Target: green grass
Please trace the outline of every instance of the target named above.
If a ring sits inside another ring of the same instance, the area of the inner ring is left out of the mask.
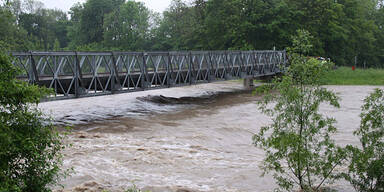
[[[353,72],[351,67],[339,67],[338,69],[330,71],[323,79],[326,85],[384,85],[384,70],[382,69],[357,69]]]

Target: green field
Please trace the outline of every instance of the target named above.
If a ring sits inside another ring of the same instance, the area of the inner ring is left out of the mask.
[[[330,71],[323,79],[324,80],[324,84],[329,85],[384,85],[384,70],[382,69],[357,69],[353,72],[351,67],[339,67],[338,69]]]

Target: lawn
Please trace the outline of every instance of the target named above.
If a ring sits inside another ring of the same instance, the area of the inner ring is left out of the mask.
[[[325,84],[328,85],[384,85],[384,70],[382,69],[357,69],[354,71],[349,67],[339,67],[338,69],[330,71],[323,79]]]

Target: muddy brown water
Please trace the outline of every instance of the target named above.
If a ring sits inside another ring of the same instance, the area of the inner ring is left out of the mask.
[[[143,189],[147,189],[155,192],[208,191],[246,192],[261,191],[272,191],[276,186],[270,175],[261,176],[262,172],[260,168],[264,156],[262,151],[252,144],[252,137],[261,127],[270,123],[270,119],[259,112],[256,102],[259,98],[242,89],[240,82],[224,82],[195,86],[125,94],[116,96],[91,98],[69,101],[59,101],[44,103],[40,106],[43,110],[48,111],[56,117],[57,122],[76,123],[66,141],[73,146],[65,150],[64,168],[74,168],[74,174],[60,182],[66,191],[123,191],[134,184]],[[371,86],[327,86],[342,98],[340,110],[326,105],[321,106],[321,110],[324,115],[335,117],[338,121],[337,126],[340,131],[333,137],[339,145],[351,144],[358,145],[358,140],[351,134],[359,125],[359,119],[360,107],[363,102],[363,98],[376,88]],[[340,191],[352,191],[351,186],[342,181],[327,185]],[[101,112],[95,112],[101,106]]]

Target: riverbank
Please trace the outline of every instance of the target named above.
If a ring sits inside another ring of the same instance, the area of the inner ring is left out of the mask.
[[[333,70],[328,73],[322,80],[323,80],[324,84],[329,85],[384,85],[384,70],[382,69],[362,69],[358,68],[354,70],[353,71],[351,67],[339,67],[335,70]]]

